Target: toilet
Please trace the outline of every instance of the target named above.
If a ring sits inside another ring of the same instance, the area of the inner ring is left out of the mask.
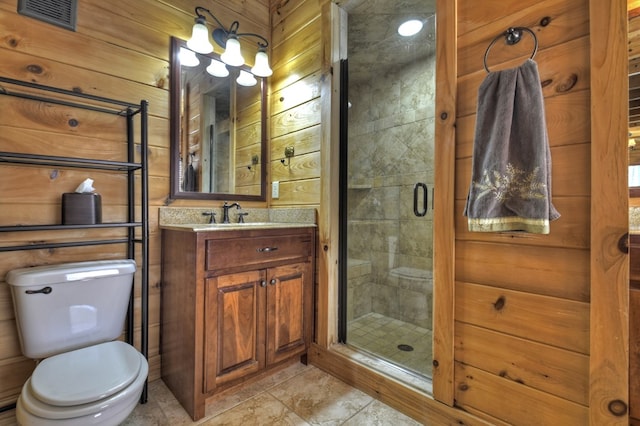
[[[9,272],[5,278],[11,289],[22,355],[39,361],[32,375],[23,386],[16,408],[16,417],[19,425],[118,425],[126,419],[138,403],[148,374],[148,363],[144,356],[129,344],[115,340],[121,335],[129,301],[136,266],[134,261],[127,259],[70,263],[18,269]]]

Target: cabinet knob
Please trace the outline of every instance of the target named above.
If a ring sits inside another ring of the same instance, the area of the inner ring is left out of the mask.
[[[266,280],[261,280],[260,282],[260,286],[262,287],[266,287],[267,285],[267,284]]]
[[[273,285],[275,285],[277,281],[275,278],[274,278],[270,280],[270,284]]]

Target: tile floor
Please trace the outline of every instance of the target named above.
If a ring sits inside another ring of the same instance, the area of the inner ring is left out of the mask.
[[[376,313],[369,313],[349,322],[347,332],[347,343],[357,348],[374,354],[396,365],[406,368],[426,377],[431,377],[432,371],[432,334],[430,330]],[[413,349],[408,351],[399,349],[398,345],[408,345]]]
[[[122,426],[143,426],[222,425],[229,426],[308,425],[381,426],[386,425],[401,426],[421,425],[414,420],[313,366],[295,363],[269,377],[244,387],[234,392],[222,394],[207,405],[205,418],[194,423],[161,380],[152,381],[149,385],[149,399],[146,404],[138,406]],[[13,426],[17,423],[10,412],[0,416],[0,426]]]

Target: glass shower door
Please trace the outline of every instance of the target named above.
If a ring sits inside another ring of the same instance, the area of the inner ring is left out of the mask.
[[[432,2],[420,0],[405,2],[386,0],[379,2],[347,2],[348,23],[348,70],[342,77],[344,101],[342,130],[341,181],[341,298],[340,341],[403,369],[425,377],[431,377],[432,352],[433,224],[435,101],[435,10]],[[406,38],[398,34],[397,27],[408,18],[418,19],[423,25],[422,31]]]

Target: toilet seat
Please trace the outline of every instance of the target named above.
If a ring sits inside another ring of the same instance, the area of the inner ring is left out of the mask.
[[[57,406],[70,406],[83,404],[105,398],[123,389],[133,382],[140,370],[140,359],[138,353],[132,346],[120,341],[112,341],[56,355],[41,361],[34,371],[31,377],[31,389],[35,397],[45,403]]]
[[[91,416],[109,409],[116,408],[122,404],[129,404],[129,400],[136,404],[148,373],[148,364],[145,358],[133,347],[123,342],[116,341],[101,344],[57,355],[41,362],[23,387],[19,401],[25,411],[40,418],[60,420]],[[53,362],[44,362],[56,358]],[[83,401],[75,403],[71,401]]]

